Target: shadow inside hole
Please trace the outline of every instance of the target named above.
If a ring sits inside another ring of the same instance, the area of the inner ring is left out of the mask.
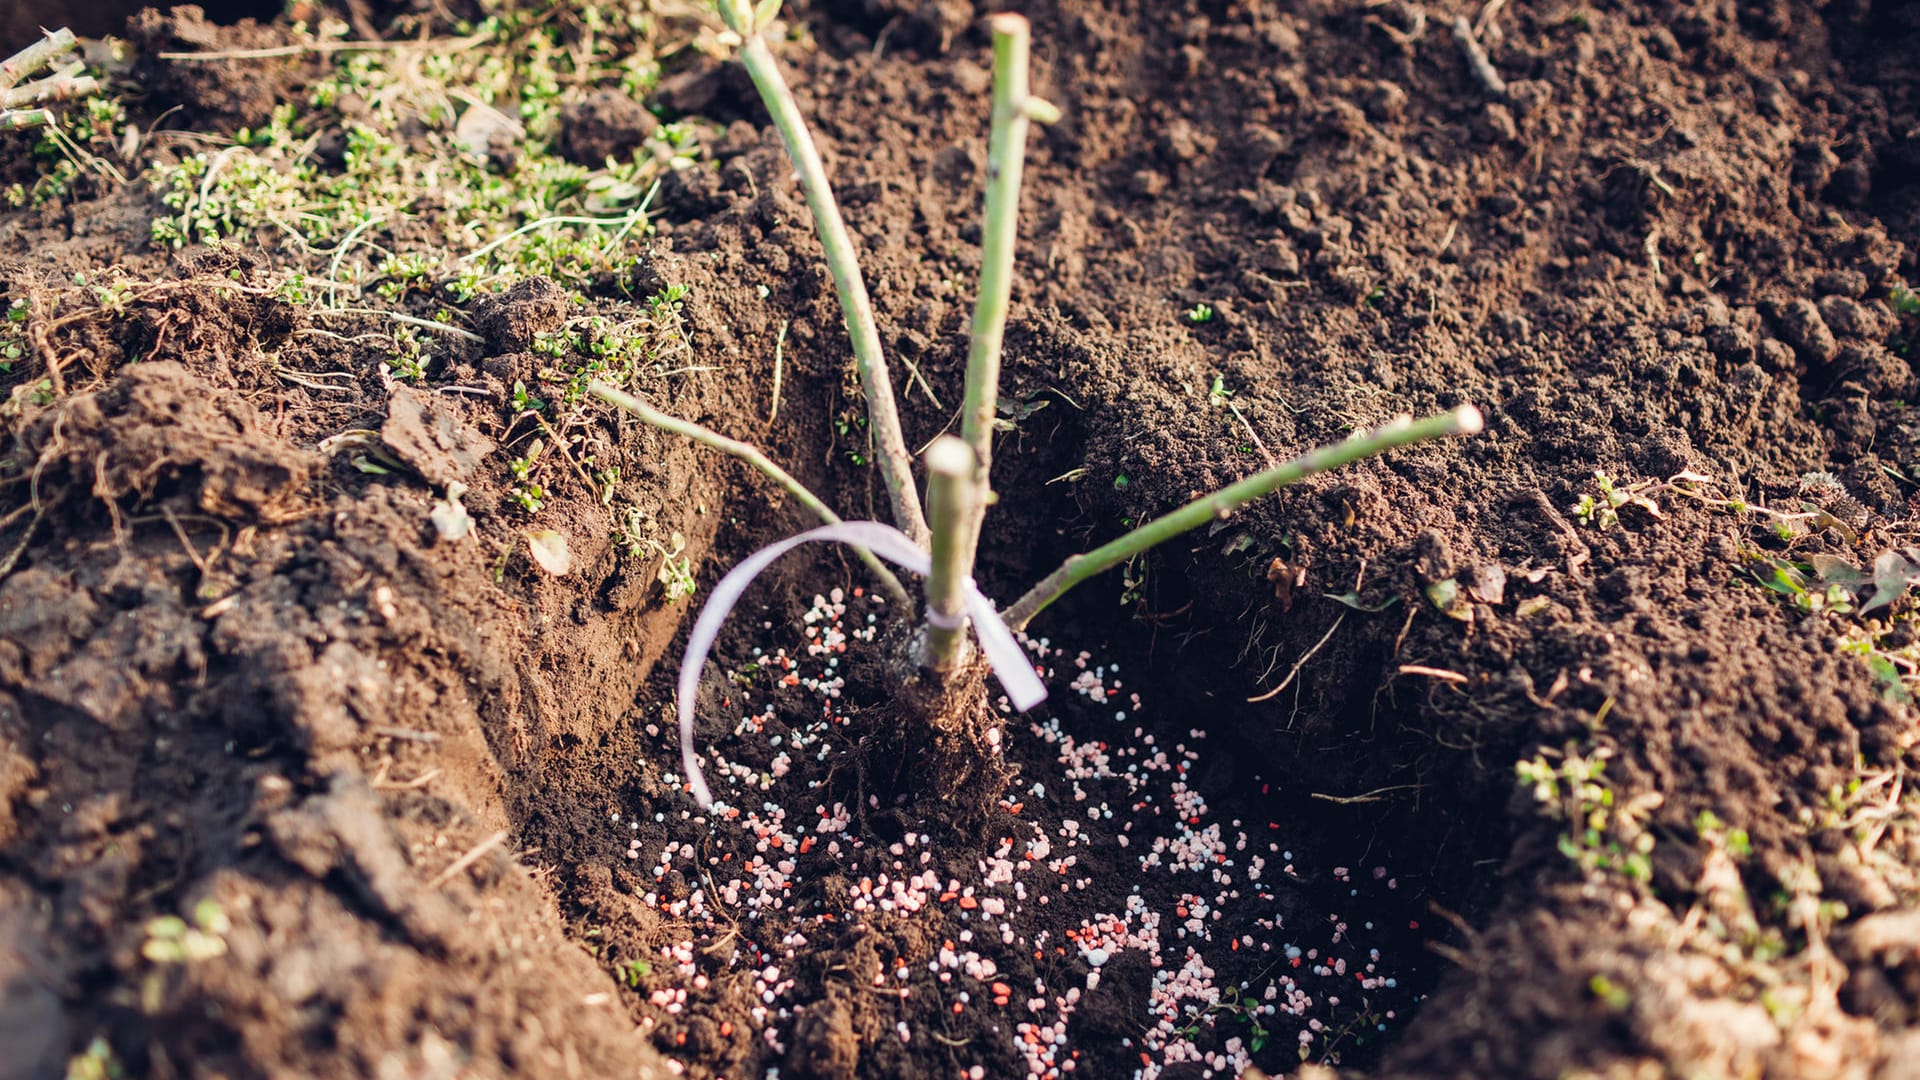
[[[1298,676],[1337,682],[1254,704],[1236,649],[1213,647],[1219,637],[1247,633],[1243,620],[1228,620],[1210,631],[1196,618],[1183,625],[1114,619],[1116,584],[1091,583],[1062,601],[1053,621],[1055,643],[1072,641],[1119,668],[1128,688],[1140,688],[1148,706],[1137,717],[1142,731],[1164,747],[1182,740],[1201,750],[1187,779],[1214,822],[1237,822],[1248,848],[1231,852],[1241,882],[1257,853],[1274,896],[1269,905],[1223,904],[1227,922],[1211,929],[1216,945],[1205,952],[1220,985],[1259,999],[1281,977],[1317,1001],[1308,1015],[1326,1018],[1328,998],[1343,997],[1338,1038],[1316,1037],[1309,1060],[1322,1061],[1335,1048],[1341,1067],[1372,1068],[1407,1026],[1450,965],[1428,943],[1458,943],[1458,924],[1477,925],[1499,898],[1498,872],[1514,840],[1504,810],[1511,785],[1492,773],[1496,756],[1429,730],[1445,722],[1423,714],[1417,697],[1389,692],[1391,641],[1350,630],[1331,639]],[[1219,581],[1195,582],[1163,565],[1156,610],[1218,611],[1227,605],[1203,594]],[[1281,653],[1294,658],[1326,630],[1302,623]],[[1269,1041],[1291,1040],[1300,1025],[1282,1014],[1265,1023]],[[1315,972],[1316,960],[1346,959],[1338,971]],[[1217,941],[1240,936],[1243,949],[1221,950]],[[1393,979],[1394,986],[1367,985],[1367,978]],[[1377,949],[1376,971],[1360,969]]]

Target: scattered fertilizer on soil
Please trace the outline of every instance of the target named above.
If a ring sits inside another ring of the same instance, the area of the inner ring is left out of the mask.
[[[646,887],[642,900],[664,920],[646,989],[656,1041],[671,1055],[694,1016],[727,1016],[744,1001],[744,1016],[719,1022],[754,1044],[753,1069],[817,1055],[794,1045],[820,1029],[806,1015],[833,1005],[833,985],[847,987],[899,1045],[945,1041],[953,1077],[1130,1075],[1150,1080],[1176,1064],[1195,1063],[1202,1076],[1235,1076],[1255,1062],[1278,1069],[1298,1060],[1330,1061],[1392,1029],[1422,996],[1404,983],[1418,918],[1389,868],[1296,857],[1297,831],[1256,811],[1275,794],[1266,780],[1249,790],[1209,790],[1194,779],[1211,747],[1195,720],[1158,715],[1117,666],[1034,637],[1024,643],[1057,697],[1052,707],[1011,718],[998,744],[1022,769],[979,840],[941,840],[910,825],[890,843],[862,824],[887,810],[871,795],[864,815],[837,795],[855,712],[845,672],[849,651],[871,647],[884,606],[878,598],[838,590],[816,597],[795,627],[764,622],[750,661],[730,669],[718,710],[733,726],[707,756],[717,801],[711,814],[698,812],[689,795],[652,801],[653,813],[611,812],[608,823],[630,832],[625,858]],[[820,969],[816,949],[848,937],[874,940],[857,967]],[[1301,887],[1319,881],[1353,904],[1303,915]],[[975,1012],[972,1042],[947,1041],[964,1016]],[[1387,933],[1374,911],[1397,909],[1404,932]],[[667,750],[672,733],[656,723],[647,729]],[[661,784],[684,789],[685,777],[667,771]],[[1107,1015],[1090,1029],[1083,1016],[1096,1009]]]

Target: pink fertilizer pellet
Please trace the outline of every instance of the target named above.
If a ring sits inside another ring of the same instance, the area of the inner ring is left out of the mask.
[[[1285,823],[1217,816],[1201,784],[1205,729],[1156,736],[1140,719],[1150,705],[1137,690],[1123,693],[1119,668],[1083,651],[1070,656],[1041,638],[1022,641],[1039,671],[1065,693],[1101,708],[1105,733],[1085,731],[1045,712],[1017,719],[994,747],[1026,738],[1053,751],[1049,771],[1021,776],[1005,798],[997,840],[967,866],[949,865],[937,839],[913,832],[876,842],[862,821],[883,808],[869,796],[865,815],[826,794],[828,771],[845,746],[851,712],[842,660],[877,635],[875,599],[836,591],[816,597],[794,631],[798,644],[752,649],[752,663],[729,675],[727,738],[707,748],[704,762],[718,802],[706,816],[679,809],[684,780],[668,769],[656,773],[667,794],[649,816],[670,838],[644,843],[636,816],[609,813],[609,825],[629,824],[621,853],[648,884],[643,899],[675,938],[660,949],[644,985],[645,1027],[673,1024],[711,1008],[710,995],[746,979],[754,1044],[765,1048],[772,1077],[795,1032],[798,1012],[819,1000],[805,958],[846,934],[922,923],[941,944],[919,963],[888,953],[858,975],[900,1046],[938,1045],[948,1022],[985,1010],[973,1037],[995,1030],[1031,1080],[1053,1080],[1086,1067],[1074,1020],[1095,997],[1137,1010],[1137,1037],[1124,1040],[1132,1076],[1152,1080],[1173,1064],[1196,1068],[1203,1077],[1234,1077],[1273,1050],[1268,1068],[1315,1056],[1336,1061],[1344,1039],[1373,1036],[1396,1011],[1341,1010],[1341,996],[1396,992],[1398,983],[1379,947],[1355,936],[1347,917],[1330,911],[1320,929],[1292,930],[1278,909],[1280,883],[1317,875],[1340,883],[1397,885],[1385,866],[1306,867],[1279,843]],[[1081,914],[1092,895],[1111,895],[1116,880],[1136,883],[1115,910]],[[793,807],[768,801],[771,792],[800,785],[823,796]],[[967,1061],[953,1076],[984,1080],[986,1065]],[[1157,908],[1140,893],[1143,882],[1168,899]],[[768,622],[762,628],[776,638],[788,629]],[[1013,978],[1038,966],[1046,978]]]

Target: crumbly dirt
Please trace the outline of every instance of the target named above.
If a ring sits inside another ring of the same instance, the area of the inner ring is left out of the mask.
[[[101,1047],[131,1075],[576,1075],[1021,1076],[1035,1065],[1016,1023],[1065,1021],[1062,1063],[1087,1076],[1222,1074],[1241,1064],[1392,1076],[1906,1076],[1920,1039],[1920,816],[1912,799],[1911,598],[1865,616],[1823,591],[1764,588],[1779,560],[1864,564],[1910,542],[1920,430],[1910,419],[1919,219],[1914,9],[1885,0],[1503,5],[1194,1],[1035,4],[1036,84],[1066,115],[1033,142],[996,486],[979,577],[1007,598],[1071,553],[1260,466],[1399,414],[1478,402],[1489,430],[1308,481],[1096,583],[1040,617],[1055,702],[1001,733],[1013,781],[987,824],[956,831],[887,774],[889,674],[854,637],[837,675],[806,652],[805,626],[880,616],[852,559],[791,558],[737,615],[702,692],[702,741],[748,819],[699,815],[680,778],[670,687],[686,615],[587,483],[559,485],[534,522],[568,541],[565,576],[533,565],[505,466],[531,435],[512,388],[543,390],[531,340],[565,313],[549,284],[530,280],[463,312],[473,331],[415,386],[393,382],[343,324],[278,297],[253,255],[150,251],[151,192],[99,183],[0,217],[0,307],[25,300],[32,355],[0,379],[0,1075],[57,1075]],[[728,125],[713,160],[663,183],[647,280],[688,286],[686,329],[708,371],[643,386],[665,408],[757,442],[849,517],[882,517],[842,329],[801,198],[750,87],[727,64],[677,57],[655,104]],[[782,47],[862,250],[915,447],[945,427],[959,398],[984,159],[986,44],[972,4],[790,4],[812,42]],[[610,414],[592,424],[598,463],[620,465],[624,498],[682,538],[702,591],[748,550],[807,523],[790,501],[735,464]],[[155,50],[276,46],[286,27],[137,16],[146,111],[223,132],[258,121],[313,74],[315,58],[164,62]],[[1102,775],[1083,793],[1121,812],[1089,825],[1061,759],[1066,736],[1130,762],[1176,745],[1236,861],[1226,885],[1146,870],[1116,835],[1179,825]],[[1092,989],[1090,947],[1062,943],[1137,908],[1172,926],[1219,889],[1221,918],[1180,941],[1205,955],[1215,995],[1177,1006],[1203,1061],[1143,1050],[1159,1001],[1148,949],[1118,953]],[[1006,844],[1063,840],[1070,819],[1090,837],[1046,905],[1009,902],[994,974],[940,980],[941,958],[984,927],[960,899]],[[768,865],[771,839],[806,847],[776,910],[720,900],[733,867]],[[649,120],[602,100],[579,111],[569,153],[590,161],[646,136]],[[918,912],[866,910],[861,882],[901,873],[910,845],[940,881]],[[1312,1001],[1254,1048],[1223,987],[1259,996],[1282,980]],[[1080,650],[1143,698],[1126,719],[1075,679]],[[1599,474],[1636,492],[1606,528],[1574,512]],[[1287,963],[1292,943],[1393,976],[1391,988]],[[446,540],[428,519],[457,482],[477,528]],[[1456,16],[1471,24],[1505,90],[1487,87],[1463,55]],[[73,279],[112,267],[134,284],[110,304]],[[766,684],[780,647],[816,685]],[[393,3],[358,13],[434,30],[433,17]],[[614,318],[633,305],[612,282],[589,302]],[[1786,540],[1740,500],[1796,519]],[[788,756],[770,735],[847,751]],[[1257,886],[1240,858],[1277,864]]]
[[[126,19],[148,6],[133,0],[112,0],[77,6],[58,0],[17,0],[0,13],[0,49],[19,49],[31,42],[44,29],[70,28],[83,37],[126,34]],[[271,19],[275,13],[273,5],[257,0],[208,0],[197,7],[206,17],[223,24],[230,24],[244,18]]]

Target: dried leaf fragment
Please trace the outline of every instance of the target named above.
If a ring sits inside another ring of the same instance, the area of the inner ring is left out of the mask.
[[[571,558],[566,538],[554,530],[541,530],[527,534],[529,550],[534,562],[544,571],[555,576],[565,576],[571,568]]]

